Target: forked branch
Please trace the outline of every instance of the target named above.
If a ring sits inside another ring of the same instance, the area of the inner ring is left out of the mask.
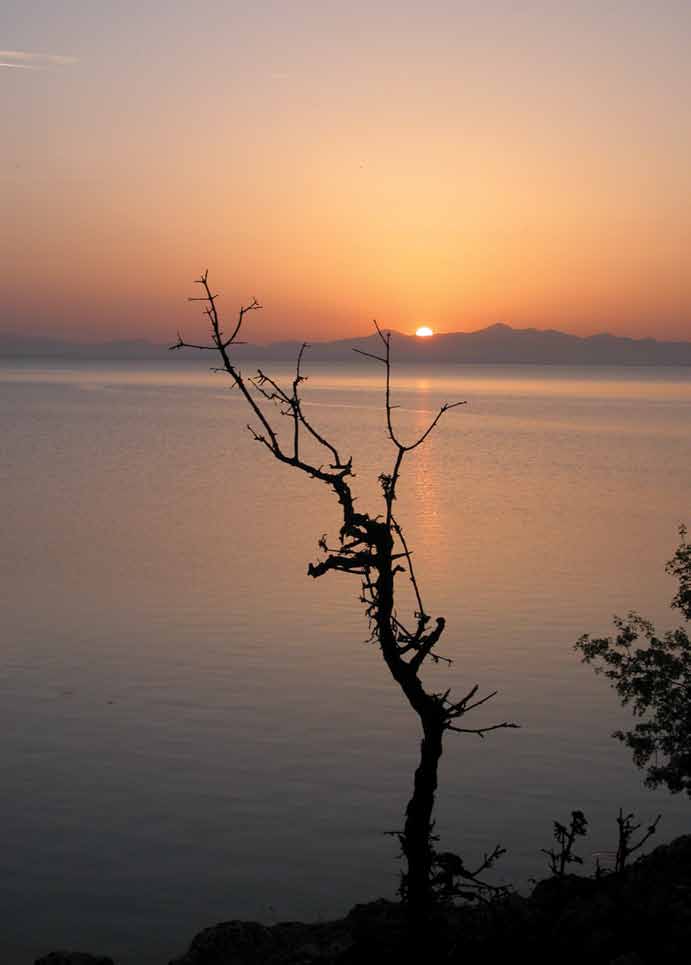
[[[444,402],[430,424],[414,442],[405,444],[398,437],[393,424],[392,412],[395,407],[391,400],[391,333],[382,331],[377,321],[373,319],[373,325],[384,347],[384,356],[377,355],[355,348],[354,352],[382,363],[385,367],[385,403],[387,434],[396,449],[396,456],[392,473],[380,477],[387,507],[387,524],[391,525],[392,506],[396,496],[396,489],[404,456],[421,445],[435,428],[443,415],[451,409],[467,404],[466,401]]]

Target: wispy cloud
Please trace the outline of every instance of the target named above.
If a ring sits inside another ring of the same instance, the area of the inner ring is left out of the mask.
[[[0,67],[12,69],[35,70],[45,70],[51,67],[69,65],[78,62],[76,57],[54,54],[12,50],[0,50]]]

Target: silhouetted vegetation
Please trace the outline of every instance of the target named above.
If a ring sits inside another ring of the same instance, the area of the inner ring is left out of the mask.
[[[542,853],[548,856],[550,871],[554,876],[563,877],[567,866],[572,863],[583,864],[583,859],[574,853],[574,846],[577,837],[584,837],[587,833],[587,820],[581,810],[574,810],[568,827],[555,820],[553,827],[553,835],[558,849],[542,849]]]
[[[459,855],[449,852],[433,852],[432,873],[432,895],[437,904],[444,905],[453,903],[455,899],[481,901],[494,900],[506,896],[509,892],[508,887],[495,885],[482,880],[481,875],[490,870],[506,851],[503,847],[497,846],[491,853],[485,854],[479,866],[472,870],[467,868]]]
[[[593,665],[596,672],[608,678],[624,705],[631,704],[635,716],[642,720],[629,730],[617,730],[613,735],[631,749],[635,764],[646,771],[645,782],[650,787],[665,786],[673,793],[684,791],[691,797],[691,644],[686,628],[680,627],[658,637],[652,623],[631,611],[625,619],[615,617],[616,636],[599,638],[583,635],[574,646],[583,654],[583,661]],[[691,545],[688,541],[686,527],[679,529],[680,542],[673,556],[666,565],[666,570],[678,580],[678,588],[670,605],[681,612],[687,622],[691,619]]]
[[[342,523],[334,546],[324,537],[318,542],[324,558],[309,564],[308,574],[316,578],[335,571],[361,580],[361,596],[373,640],[377,643],[388,670],[419,719],[422,731],[421,753],[402,831],[397,832],[405,862],[400,891],[403,900],[418,912],[426,910],[439,896],[476,895],[491,887],[478,879],[478,874],[490,867],[502,851],[498,848],[473,872],[460,859],[435,851],[432,818],[443,739],[447,730],[483,736],[492,730],[517,726],[507,721],[476,728],[464,726],[466,716],[495,696],[494,692],[480,697],[474,684],[461,699],[451,699],[449,690],[434,693],[424,687],[420,674],[425,662],[445,660],[436,649],[445,629],[445,618],[433,620],[425,608],[413,565],[412,553],[394,509],[404,458],[424,443],[443,415],[463,402],[444,403],[423,433],[409,443],[402,441],[393,422],[391,336],[374,323],[381,345],[381,354],[359,352],[382,366],[385,384],[385,425],[392,448],[392,467],[379,475],[383,504],[369,513],[357,509],[349,481],[353,476],[352,457],[341,454],[339,442],[328,439],[302,407],[301,386],[306,379],[302,367],[306,344],[299,350],[293,379],[286,388],[260,369],[253,378],[244,377],[232,355],[247,314],[261,308],[256,299],[240,309],[230,335],[224,334],[206,273],[197,281],[203,292],[200,298],[211,327],[210,344],[188,344],[180,335],[172,349],[191,348],[214,352],[247,405],[254,424],[247,426],[254,440],[279,462],[329,487],[340,505]],[[405,618],[395,604],[396,578],[404,573],[410,582],[416,603],[410,619]],[[287,440],[282,440],[276,415],[286,418]]]
[[[553,827],[553,836],[555,840],[556,848],[542,849],[542,853],[548,856],[550,872],[554,878],[565,878],[567,871],[567,865],[574,863],[583,866],[583,859],[573,851],[577,838],[586,836],[588,832],[588,822],[581,810],[574,810],[568,827],[560,822],[555,821]],[[661,815],[657,816],[638,840],[633,840],[635,833],[641,829],[641,823],[635,823],[635,817],[633,813],[624,814],[620,807],[616,821],[618,831],[616,852],[600,852],[597,857],[596,878],[606,873],[601,866],[600,859],[602,855],[610,856],[613,860],[613,867],[609,870],[620,874],[628,864],[631,855],[640,850],[647,841],[655,834]]]
[[[629,862],[630,856],[640,849],[656,831],[661,815],[657,816],[637,842],[632,840],[635,833],[641,828],[641,824],[636,824],[633,813],[624,815],[621,807],[617,818],[618,834],[618,843],[615,861],[615,872],[621,873]]]

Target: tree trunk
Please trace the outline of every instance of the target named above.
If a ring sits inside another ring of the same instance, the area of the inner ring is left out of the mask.
[[[424,913],[430,906],[433,900],[431,881],[433,850],[431,838],[433,824],[432,817],[437,786],[438,764],[442,753],[443,723],[438,714],[422,719],[423,737],[421,744],[420,761],[415,773],[413,794],[407,806],[404,830],[402,837],[402,848],[407,864],[407,871],[404,877],[404,897],[414,914]]]

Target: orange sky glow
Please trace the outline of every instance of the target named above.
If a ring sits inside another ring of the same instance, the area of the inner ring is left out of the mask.
[[[80,2],[46,7],[13,1],[1,16],[0,93],[6,135],[0,174],[4,227],[0,253],[0,330],[89,339],[141,337],[166,342],[181,327],[192,335],[201,325],[185,297],[194,293],[193,279],[206,267],[228,313],[255,295],[265,307],[246,337],[262,342],[279,338],[327,339],[369,333],[372,320],[409,334],[424,323],[439,332],[472,330],[494,323],[665,338],[691,338],[691,67],[686,51],[691,7],[671,0],[660,14],[643,2],[624,5],[509,3],[350,4],[212,3],[206,17],[156,2],[107,12]]]

